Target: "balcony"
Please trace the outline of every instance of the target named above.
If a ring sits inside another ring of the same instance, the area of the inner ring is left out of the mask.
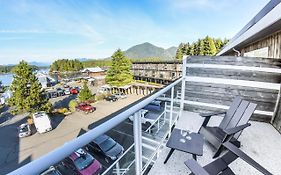
[[[109,116],[104,120],[89,126],[89,131],[36,160],[14,171],[9,174],[37,174],[47,169],[51,166],[61,166],[60,162],[65,158],[78,149],[83,147],[100,135],[105,133],[110,136],[122,145],[125,149],[123,155],[110,163],[102,162],[103,168],[101,174],[116,174],[120,175],[127,174],[187,174],[190,172],[183,162],[191,158],[191,155],[176,151],[173,154],[167,164],[163,164],[164,160],[168,153],[169,149],[165,146],[173,128],[187,129],[197,133],[204,119],[197,114],[205,108],[208,111],[216,109],[224,110],[228,108],[230,102],[221,95],[223,94],[231,100],[237,91],[228,87],[243,87],[243,91],[238,91],[242,95],[246,94],[245,89],[254,88],[249,91],[253,96],[250,98],[256,100],[253,95],[267,93],[258,105],[264,104],[256,109],[253,119],[260,121],[249,121],[252,125],[243,132],[239,139],[242,144],[241,149],[273,174],[278,174],[280,170],[279,163],[281,155],[281,138],[279,133],[268,121],[270,116],[275,112],[275,105],[265,101],[278,95],[279,90],[276,82],[271,82],[270,87],[264,87],[270,83],[263,83],[241,84],[246,82],[243,76],[240,80],[235,79],[231,81],[221,81],[221,76],[230,74],[224,70],[225,66],[213,66],[205,64],[209,60],[213,64],[219,61],[225,61],[226,58],[189,58],[183,61],[183,72],[187,72],[183,77],[176,80],[170,84],[154,93],[124,108]],[[140,110],[156,99],[162,101],[159,109],[155,111],[149,109],[150,123],[149,126],[142,122]],[[234,162],[231,167],[236,174],[257,174],[256,170],[244,162],[239,160]],[[209,66],[203,73],[209,75],[206,70],[214,71],[216,69],[223,74],[217,74],[212,76],[219,76],[212,79],[217,81],[213,85],[209,85],[211,80],[207,78],[203,78],[195,71],[196,77],[190,69],[197,68]],[[213,152],[211,146],[206,142],[204,142],[203,156],[198,157],[199,164],[203,166],[212,161]],[[235,57],[227,59],[237,60],[230,75],[238,78],[241,74],[245,75],[245,67],[236,64],[245,58],[238,59]],[[251,67],[251,71],[256,70],[258,73],[266,71],[267,77],[269,72],[280,75],[280,69],[274,68],[257,70]],[[215,116],[210,122],[211,125],[217,125],[223,118],[219,116]],[[217,99],[217,104],[207,103],[208,100],[213,102],[215,96]],[[203,60],[204,64],[193,63],[191,62],[201,60]],[[254,72],[258,81],[260,81],[260,75]],[[251,60],[246,60],[249,65]],[[222,86],[226,86],[224,92]],[[238,74],[233,71],[242,72]],[[210,89],[215,90],[210,93]],[[253,89],[257,91],[254,94]]]

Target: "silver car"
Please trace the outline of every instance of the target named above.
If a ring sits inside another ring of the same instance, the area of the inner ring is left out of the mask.
[[[119,99],[123,99],[128,97],[127,96],[125,93],[117,93],[113,95],[115,96]]]
[[[29,124],[27,123],[23,123],[25,124],[21,124],[18,128],[19,132],[18,136],[21,138],[22,137],[26,137],[31,135],[31,129]]]

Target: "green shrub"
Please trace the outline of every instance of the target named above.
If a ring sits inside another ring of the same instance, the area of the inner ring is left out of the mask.
[[[76,109],[76,105],[77,107],[78,103],[76,100],[71,100],[68,105],[70,110],[70,111],[74,112]]]

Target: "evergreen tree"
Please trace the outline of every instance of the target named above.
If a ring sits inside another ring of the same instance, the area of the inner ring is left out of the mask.
[[[179,61],[181,61],[183,58],[182,48],[180,47],[178,47],[176,53],[175,59]]]
[[[191,56],[195,55],[195,43],[192,43],[189,50],[191,51],[189,51]]]
[[[185,55],[189,55],[187,56],[191,55],[191,47],[189,41],[185,46]]]
[[[123,86],[128,84],[132,82],[133,80],[133,76],[130,70],[131,66],[131,61],[126,57],[125,57],[123,52],[119,49],[112,55],[112,61],[110,69],[107,72],[106,79],[105,79],[107,83],[113,86]]]
[[[84,82],[83,87],[79,93],[78,98],[80,101],[84,102],[92,98],[93,96],[90,90],[87,85],[87,82]]]
[[[223,46],[223,41],[219,38],[217,39],[213,39],[215,43],[215,45],[217,52],[220,51]]]
[[[10,88],[12,92],[12,96],[9,100],[9,105],[17,107],[15,112],[32,112],[43,111],[50,112],[51,108],[51,104],[48,101],[44,96],[42,88],[40,83],[33,72],[31,67],[25,61],[21,61],[13,70],[14,75],[12,84],[11,84]]]
[[[216,54],[216,49],[215,44],[213,39],[208,36],[206,36],[203,40],[203,50],[202,55],[211,56]]]

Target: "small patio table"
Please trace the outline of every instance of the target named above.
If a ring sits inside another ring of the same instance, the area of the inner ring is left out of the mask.
[[[171,148],[171,149],[166,158],[164,162],[165,165],[166,163],[174,151],[175,150],[177,150],[192,154],[193,158],[196,160],[197,160],[197,156],[202,156],[203,154],[203,148],[204,140],[202,135],[197,133],[192,133],[194,132],[189,133],[188,131],[175,128],[174,128],[168,141],[166,145],[167,147]]]

